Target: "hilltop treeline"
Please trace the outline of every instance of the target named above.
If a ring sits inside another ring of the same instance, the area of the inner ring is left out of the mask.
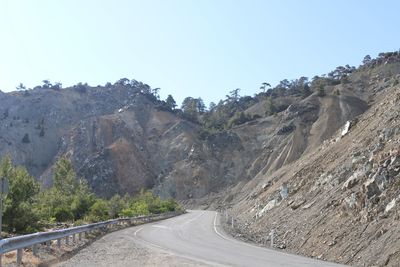
[[[286,99],[282,101],[279,99],[286,98],[291,98],[295,101],[300,100],[314,93],[321,97],[325,96],[325,91],[327,86],[337,85],[341,83],[345,84],[349,82],[348,78],[351,73],[368,68],[376,67],[377,65],[394,63],[400,61],[400,51],[394,52],[380,53],[376,58],[366,55],[358,68],[348,65],[336,67],[333,71],[319,76],[317,75],[311,78],[305,77],[290,80],[286,79],[283,80],[273,87],[267,82],[262,83],[257,93],[252,96],[240,96],[240,88],[230,91],[228,95],[217,103],[211,102],[207,107],[202,98],[186,97],[179,108],[175,100],[172,95],[168,95],[165,100],[161,100],[159,93],[161,88],[151,88],[149,85],[134,79],[122,78],[117,81],[113,84],[109,82],[104,85],[105,88],[126,87],[131,89],[136,93],[145,95],[151,101],[160,109],[172,112],[188,120],[201,125],[206,132],[210,132],[226,130],[232,127],[258,118],[261,116],[270,116],[284,110],[292,103]],[[264,104],[264,114],[249,115],[245,112],[249,107],[260,102]],[[32,89],[49,89],[58,90],[62,89],[62,84],[59,82],[53,84],[48,80],[43,80],[43,84]],[[90,87],[87,83],[79,83],[71,87],[84,95]],[[26,90],[26,88],[21,82],[16,89],[20,90]],[[96,87],[103,87],[99,85]]]

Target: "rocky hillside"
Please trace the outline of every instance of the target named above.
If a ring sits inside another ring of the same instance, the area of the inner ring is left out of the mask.
[[[387,53],[374,60],[370,60],[358,69],[339,67],[326,78],[315,78],[308,93],[308,85],[295,90],[277,87],[255,98],[245,97],[231,102],[246,108],[236,114],[238,119],[223,128],[205,128],[207,118],[213,118],[217,111],[213,110],[204,113],[196,120],[175,109],[168,108],[155,95],[149,94],[149,87],[141,83],[128,83],[123,79],[113,85],[90,87],[82,84],[66,89],[42,87],[31,90],[0,94],[0,156],[10,154],[15,163],[23,165],[46,186],[52,183],[52,165],[62,155],[67,155],[72,161],[79,175],[85,177],[96,193],[102,196],[109,197],[115,194],[134,194],[143,188],[151,189],[162,197],[173,197],[189,205],[202,205],[229,210],[236,218],[241,235],[258,242],[263,242],[271,229],[276,230],[279,247],[308,255],[350,264],[391,264],[399,261],[398,226],[399,166],[399,99],[400,62],[399,53]],[[278,108],[272,111],[272,100]]]
[[[269,233],[274,229],[277,247],[310,256],[357,266],[399,266],[400,262],[399,226],[400,176],[400,107],[399,66],[386,64],[352,75],[350,84],[338,85],[332,89],[340,91],[340,96],[325,97],[323,107],[328,108],[324,113],[336,106],[336,111],[350,110],[342,104],[335,104],[339,99],[351,97],[361,109],[365,106],[358,99],[368,99],[369,108],[346,123],[336,120],[340,112],[333,114],[336,118],[324,117],[319,113],[320,123],[314,123],[311,132],[325,140],[320,146],[313,146],[309,142],[306,151],[302,157],[274,171],[258,173],[251,181],[242,183],[230,189],[229,200],[216,201],[222,210],[234,205],[229,210],[230,214],[236,214],[237,226],[233,233],[258,243],[269,242]],[[323,134],[323,130],[334,124],[342,122],[342,126],[330,135]],[[283,113],[290,113],[290,108]]]

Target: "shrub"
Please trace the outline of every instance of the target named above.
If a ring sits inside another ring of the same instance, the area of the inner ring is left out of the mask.
[[[61,222],[72,221],[74,218],[74,216],[70,208],[65,206],[60,206],[62,207],[56,207],[54,212],[54,216],[57,222]]]
[[[102,199],[97,199],[95,203],[90,207],[88,215],[91,221],[100,221],[109,219],[109,209],[108,205],[106,201]]]

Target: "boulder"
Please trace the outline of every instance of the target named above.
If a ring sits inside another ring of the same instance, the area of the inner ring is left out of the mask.
[[[281,195],[282,199],[286,199],[287,198],[289,193],[289,189],[286,183],[284,183],[280,188],[280,197]]]
[[[356,185],[364,174],[364,172],[362,171],[357,171],[346,180],[342,187],[343,190],[349,189],[353,187]]]
[[[372,178],[375,182],[381,191],[383,191],[387,186],[389,182],[389,178],[388,173],[386,168],[379,167],[378,169],[372,177]]]
[[[369,199],[376,195],[378,195],[382,192],[381,191],[378,186],[374,178],[370,178],[372,179],[366,180],[368,181],[364,183],[364,188],[367,198]]]
[[[344,136],[349,132],[351,124],[350,121],[347,121],[342,129],[341,134],[342,138]]]
[[[263,184],[262,187],[262,188],[264,191],[269,187],[271,186],[271,182],[269,180],[268,182]]]
[[[264,208],[257,214],[259,218],[261,216],[266,212],[270,210],[278,205],[279,205],[279,204],[278,200],[274,199],[270,201],[269,201],[265,207],[264,205]]]
[[[345,202],[348,208],[353,209],[355,207],[356,203],[356,193],[353,192],[349,197],[345,198]]]
[[[385,208],[384,214],[385,213],[387,213],[395,207],[396,203],[396,199],[394,199],[390,202],[389,202]]]

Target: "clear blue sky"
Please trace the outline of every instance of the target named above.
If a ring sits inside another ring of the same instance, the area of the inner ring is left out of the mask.
[[[348,64],[358,66],[365,54],[376,56],[379,52],[399,50],[400,46],[400,1],[352,0],[325,1],[321,0],[259,0],[108,0],[0,0],[0,90],[11,92],[20,81],[29,87],[40,84],[43,79],[62,82],[65,86],[87,81],[90,85],[104,84],[108,81],[113,82],[123,77],[143,81],[153,87],[160,87],[162,98],[171,93],[180,103],[185,96],[202,97],[206,103],[223,98],[231,89],[242,88],[242,94],[253,95],[264,81],[274,84],[285,78],[291,79],[325,73],[340,65]]]

